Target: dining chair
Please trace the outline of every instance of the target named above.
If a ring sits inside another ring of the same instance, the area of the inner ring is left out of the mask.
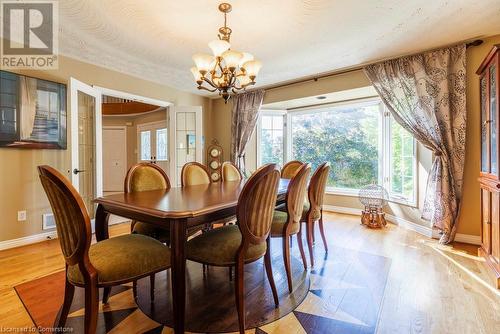
[[[302,162],[297,160],[292,160],[294,161],[290,161],[283,166],[281,170],[281,178],[290,179],[297,173],[300,167],[302,167],[303,163]]]
[[[196,162],[189,162],[183,165],[181,172],[181,186],[191,186],[207,184],[211,184],[211,179],[207,168],[203,164]],[[204,223],[203,227],[197,227],[195,231],[201,231],[203,234],[207,231],[212,229],[213,223],[214,222]],[[208,265],[203,264],[203,273],[205,273],[208,268]],[[231,272],[228,274],[231,275]]]
[[[171,185],[168,176],[162,168],[155,164],[151,163],[137,163],[130,168],[126,175],[124,183],[124,192],[129,193],[143,191],[162,190],[167,190],[171,188]],[[165,244],[169,245],[170,241],[170,232],[169,227],[164,228],[147,223],[133,220],[131,224],[131,233],[145,235],[153,238]],[[150,290],[151,300],[154,300],[155,278],[154,272],[150,277]],[[104,291],[104,297],[107,299],[110,293],[110,289],[106,288]]]
[[[161,190],[167,190],[171,188],[170,180],[164,170],[156,164],[150,163],[139,163],[132,166],[127,172],[124,183],[124,192],[127,193],[142,191]],[[132,221],[131,228],[131,233],[147,235],[154,238],[164,243],[168,244],[170,240],[169,228],[163,228],[147,223],[135,221]]]
[[[227,267],[235,266],[235,292],[240,334],[245,332],[244,265],[255,261],[263,257],[267,276],[270,283],[276,308],[279,302],[273,276],[271,260],[270,240],[269,236],[280,176],[279,170],[275,164],[268,164],[255,171],[245,184],[240,194],[236,210],[238,225],[230,225],[211,230],[188,241],[187,246],[187,259],[200,263],[216,266]]]
[[[181,186],[190,186],[195,185],[210,184],[211,182],[210,176],[208,171],[206,167],[202,164],[197,162],[187,162],[183,167],[181,171]]]
[[[297,172],[291,179],[288,186],[285,199],[285,204],[286,212],[275,210],[274,211],[271,229],[271,237],[278,237],[282,238],[283,246],[283,256],[285,269],[287,277],[289,292],[293,292],[293,288],[290,259],[290,237],[296,235],[304,267],[307,270],[307,263],[303,247],[300,221],[302,215],[305,195],[307,184],[307,180],[311,169],[310,164],[304,163],[297,171]]]
[[[323,224],[323,203],[326,186],[330,169],[330,162],[325,162],[318,167],[312,176],[310,180],[307,193],[308,195],[308,200],[304,202],[304,207],[301,219],[301,222],[306,223],[306,231],[309,253],[311,262],[311,266],[314,266],[313,241],[314,243],[314,224],[317,220],[319,223],[319,228],[326,253],[328,250]]]
[[[48,166],[38,166],[38,172],[43,187],[49,200],[55,219],[58,238],[66,264],[66,272],[65,289],[63,305],[54,323],[54,327],[63,328],[66,322],[75,291],[75,286],[84,288],[85,297],[84,332],[88,334],[96,333],[99,301],[99,288],[108,287],[135,281],[139,279],[164,270],[170,267],[170,249],[157,240],[140,234],[130,234],[107,239],[91,245],[91,228],[90,219],[83,200],[76,190],[62,174]],[[103,299],[103,304],[108,301]]]
[[[236,166],[234,163],[227,161],[222,164],[222,181],[238,181],[242,179],[243,179],[242,173],[240,171]]]

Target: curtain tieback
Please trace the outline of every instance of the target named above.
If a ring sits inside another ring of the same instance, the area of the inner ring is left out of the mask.
[[[440,152],[434,152],[434,154],[436,157],[441,156],[442,156],[442,153]]]

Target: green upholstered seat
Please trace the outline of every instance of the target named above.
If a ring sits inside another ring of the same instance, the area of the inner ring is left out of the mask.
[[[141,222],[136,222],[134,225],[132,233],[145,235],[156,239],[162,242],[163,243],[168,243],[170,240],[170,233],[169,229],[167,229],[161,228],[152,224]]]
[[[130,234],[111,238],[97,243],[90,246],[89,253],[89,258],[91,263],[97,271],[98,275],[98,284],[110,285],[116,282],[127,281],[166,269],[170,266],[170,249],[158,241],[150,237],[138,234]],[[68,266],[68,280],[73,283],[78,284],[84,284],[82,275],[77,265]]]
[[[306,220],[307,214],[310,208],[310,204],[308,200],[305,200],[304,202],[303,211],[302,215],[301,220],[304,221]],[[318,210],[314,210],[312,214],[312,216],[313,220],[317,220],[320,218],[321,214]],[[276,207],[276,210],[284,212],[286,212],[286,208],[285,204],[281,204]]]
[[[229,225],[208,231],[188,241],[187,246],[187,258],[193,261],[206,264],[220,266],[230,266],[236,264],[236,255],[242,241],[242,235],[237,225]],[[246,263],[252,262],[261,257],[265,254],[267,247],[265,242],[257,245],[251,244],[248,249],[245,259]]]
[[[288,216],[286,212],[275,210],[273,216],[273,218],[271,228],[271,236],[275,237],[282,236],[283,234],[283,229],[285,224],[286,224]],[[298,223],[292,225],[290,234],[296,234],[300,230],[300,226]]]

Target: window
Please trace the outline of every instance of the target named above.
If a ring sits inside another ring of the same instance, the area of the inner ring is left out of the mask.
[[[410,202],[414,202],[415,192],[414,190],[416,169],[415,159],[416,153],[415,146],[415,141],[411,135],[390,116],[386,114],[390,128],[389,139],[390,150],[389,151],[389,166],[388,177],[386,180],[386,187],[393,197],[397,197],[406,200]]]
[[[140,136],[141,144],[140,142],[141,154],[141,160],[146,161],[146,160],[150,160],[152,159],[151,152],[151,131],[141,131]]]
[[[161,129],[157,129],[156,132],[156,159],[159,161],[167,161],[167,131],[166,127]]]
[[[291,151],[293,159],[310,162],[313,170],[326,161],[331,161],[331,170],[327,185],[332,188],[349,189],[358,189],[365,185],[379,182],[379,166],[380,154],[379,149],[380,117],[380,103],[375,102],[344,105],[338,107],[319,110],[298,114],[291,114],[291,140],[292,144]]]
[[[283,166],[284,158],[284,113],[269,113],[263,112],[260,117],[259,128],[259,140],[258,153],[260,164],[275,163]]]
[[[262,114],[258,126],[258,164],[273,163],[282,164],[287,161],[298,160],[310,162],[314,171],[324,161],[331,162],[331,170],[327,185],[328,192],[350,194],[355,195],[362,186],[375,183],[382,185],[387,189],[392,200],[403,202],[407,204],[414,204],[416,197],[415,193],[416,177],[416,147],[414,138],[396,122],[385,109],[380,99],[368,99],[345,103],[338,103],[332,106],[294,111],[278,114],[267,111]]]

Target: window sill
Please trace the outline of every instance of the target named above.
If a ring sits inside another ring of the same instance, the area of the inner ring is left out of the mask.
[[[325,194],[332,195],[351,197],[356,197],[356,199],[359,195],[359,190],[353,189],[331,188],[326,188]],[[393,196],[389,196],[388,202],[394,203],[414,208],[417,208],[417,204],[414,202],[406,200],[406,199]]]

